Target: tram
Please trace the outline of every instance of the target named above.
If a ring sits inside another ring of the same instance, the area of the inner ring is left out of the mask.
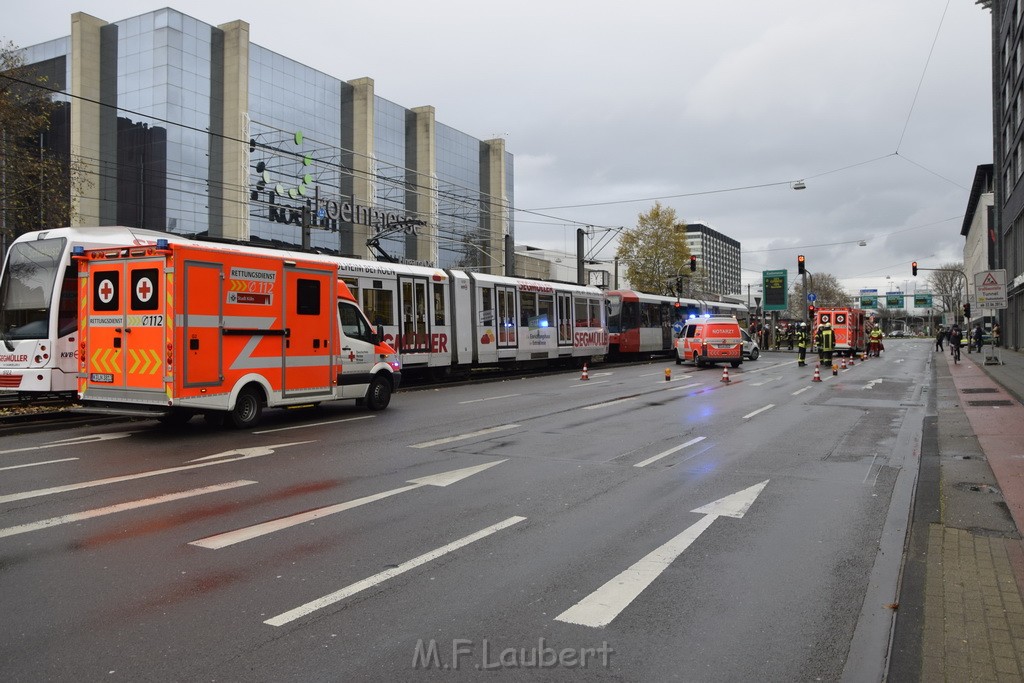
[[[674,352],[674,337],[676,325],[692,317],[707,315],[736,317],[739,322],[744,323],[748,315],[748,308],[740,303],[660,296],[629,290],[614,290],[606,293],[609,342],[609,354],[613,356],[628,356],[638,354],[670,354]]]

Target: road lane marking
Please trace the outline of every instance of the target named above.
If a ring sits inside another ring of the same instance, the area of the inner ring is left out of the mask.
[[[781,377],[771,377],[763,380],[763,381],[756,383],[752,383],[751,386],[761,386],[767,383],[781,379]]]
[[[0,471],[10,470],[57,463],[77,460],[80,458],[74,457],[67,458],[45,461],[24,464],[11,466],[0,467]]]
[[[794,395],[794,396],[804,392],[812,388],[811,386],[808,386],[791,393]]]
[[[675,387],[668,389],[668,391],[673,391],[687,389],[702,386],[702,383],[698,382],[696,383],[686,384],[686,385]]]
[[[671,454],[702,441],[707,438],[702,436],[693,439],[673,448],[651,457],[647,459],[635,464],[634,467],[643,467]]]
[[[203,487],[109,506],[81,512],[51,518],[39,521],[6,528],[0,529],[0,538],[8,537],[79,521],[184,499],[256,484],[258,482],[247,480],[239,480],[228,483]]]
[[[478,402],[482,402],[486,401],[497,400],[521,396],[521,394],[509,394],[511,395],[506,395],[470,400],[464,401],[460,401],[459,404],[468,404]]]
[[[412,559],[396,567],[391,568],[353,584],[264,621],[263,623],[272,626],[282,626],[318,610],[331,605],[429,562],[521,522],[527,518],[520,516],[513,516],[503,521]]]
[[[134,430],[136,431],[113,433],[107,433],[75,437],[46,443],[36,446],[19,448],[4,450],[0,450],[0,455],[12,453],[24,452],[69,446],[85,445],[105,441],[126,438],[141,430]]]
[[[742,417],[742,419],[748,419],[756,415],[766,411],[774,407],[775,404],[769,404],[765,406]]]
[[[583,407],[584,410],[590,410],[608,407],[636,400],[638,397],[634,396],[605,402]]]
[[[601,380],[597,381],[587,380],[572,380],[579,383],[574,385],[569,388],[581,388],[609,382],[606,380]]]
[[[656,549],[616,576],[579,602],[556,617],[558,621],[593,627],[602,627],[608,625],[696,540],[720,516],[742,518],[767,484],[765,481],[691,511],[704,514],[703,518],[663,545]]]
[[[207,462],[203,462],[164,469],[119,476],[67,485],[16,493],[0,496],[0,503],[4,503],[45,496],[88,488],[106,485],[195,469],[255,458],[274,453],[274,449],[303,444],[313,443],[313,440],[246,449],[240,449],[207,457],[216,458],[222,458],[227,455],[239,454],[235,457]]]
[[[517,424],[506,424],[460,435],[410,445],[411,448],[426,448],[449,443],[473,438],[507,430],[521,426]]]
[[[257,431],[253,431],[252,434],[257,435],[265,434],[283,431],[330,425],[360,420],[371,419],[377,417],[374,415],[368,415],[364,416],[354,417],[315,423],[307,423],[285,427]]]
[[[500,460],[476,466],[469,467],[411,480],[405,486],[338,504],[316,509],[196,540],[188,544],[211,549],[219,549],[288,528],[319,519],[396,495],[427,486],[446,487],[508,460]]]

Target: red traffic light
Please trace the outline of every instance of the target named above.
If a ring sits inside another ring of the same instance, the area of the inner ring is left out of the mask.
[[[917,275],[918,268],[918,264],[915,260],[913,263],[912,261],[912,271],[913,277]]]
[[[695,255],[691,255],[690,258],[690,271],[696,271],[697,265],[697,258]]]
[[[798,255],[797,259],[798,263],[798,273],[802,275],[806,272],[805,255]]]

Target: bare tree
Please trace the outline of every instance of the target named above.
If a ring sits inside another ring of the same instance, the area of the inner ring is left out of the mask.
[[[843,307],[850,306],[850,295],[842,286],[836,277],[829,273],[814,273],[807,276],[808,288],[804,289],[802,276],[797,276],[791,285],[789,299],[789,307],[786,313],[788,317],[802,319],[808,304],[807,293],[814,293],[816,297],[814,304],[817,307]]]
[[[940,311],[950,311],[958,316],[962,308],[962,304],[966,299],[964,270],[961,262],[945,263],[930,272],[927,282],[932,291],[933,297],[933,305],[940,307]]]

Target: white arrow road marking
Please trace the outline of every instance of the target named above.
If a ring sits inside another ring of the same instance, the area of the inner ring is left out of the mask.
[[[506,461],[506,459],[485,464],[451,471],[412,480],[406,486],[338,504],[316,509],[193,541],[190,545],[212,549],[219,549],[268,534],[335,514],[425,486],[445,487]]]
[[[4,467],[0,467],[0,471],[10,470],[29,467],[38,466],[57,463],[78,460],[77,456],[76,457],[67,458],[45,461],[24,464]]]
[[[10,502],[88,488],[134,480],[239,461],[271,454],[278,448],[309,443],[313,441],[298,442],[281,444],[265,447],[260,447],[227,452],[227,454],[241,454],[236,457],[169,468],[84,482],[79,483],[0,496],[0,503]],[[224,453],[210,457],[225,457]]]
[[[557,616],[555,620],[591,627],[603,627],[610,623],[709,527],[720,516],[741,518],[749,509],[769,480],[765,481],[696,509],[691,512],[704,514],[704,517],[662,546],[656,549],[569,609]]]
[[[412,448],[426,448],[472,438],[486,435],[519,427],[519,424],[505,424],[469,433],[411,445]]]
[[[273,626],[281,626],[356,594],[431,561],[521,522],[527,518],[520,516],[513,516],[503,521],[412,559],[398,566],[384,571],[318,599],[305,604],[267,620],[263,623]]]
[[[761,408],[746,415],[744,415],[742,419],[748,419],[761,413],[771,409],[776,404],[769,404]]]
[[[706,437],[697,437],[686,442],[680,445],[658,454],[640,462],[635,464],[634,467],[643,467],[678,451],[705,440]]]
[[[98,517],[160,504],[197,496],[228,490],[258,483],[250,480],[241,480],[223,484],[204,487],[114,505],[102,508],[50,518],[36,522],[0,529],[0,538],[26,533],[56,526]]]
[[[11,453],[23,452],[68,446],[73,446],[118,439],[126,438],[140,430],[128,432],[97,434],[78,437],[74,437],[46,443],[36,446],[19,448],[0,451],[0,455]]]
[[[494,400],[498,400],[508,398],[517,397],[522,394],[509,394],[511,395],[506,395],[484,398],[464,401],[460,401],[459,404],[468,404],[478,402],[482,402]]]
[[[881,383],[884,381],[881,379],[872,380],[862,387],[861,388],[862,390],[866,389],[867,390],[873,389],[876,385]]]

